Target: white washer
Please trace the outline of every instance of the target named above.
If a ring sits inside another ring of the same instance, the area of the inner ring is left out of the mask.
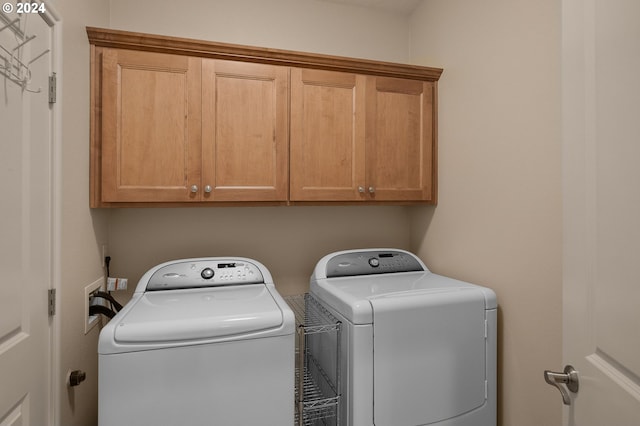
[[[341,387],[342,401],[341,425],[349,426],[415,426],[419,425],[448,426],[496,426],[496,389],[497,300],[494,292],[489,289],[431,273],[419,258],[406,251],[395,249],[366,249],[337,252],[326,256],[319,261],[311,278],[310,293],[343,323],[341,348],[343,378]]]
[[[174,261],[156,266],[143,275],[131,300],[101,331],[99,342],[99,426],[143,426],[172,425],[206,426],[294,425],[294,383],[295,325],[294,314],[276,290],[269,271],[257,261],[244,258],[200,258]]]

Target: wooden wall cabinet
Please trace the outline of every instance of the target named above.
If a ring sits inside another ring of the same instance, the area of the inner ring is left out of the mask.
[[[235,45],[87,27],[91,50],[91,144],[90,207],[277,204],[340,203],[435,203],[437,194],[436,129],[437,82],[442,69]]]
[[[366,179],[365,170],[365,104],[366,76],[348,73],[294,68],[291,72],[291,82],[290,197],[291,201],[356,201],[364,199],[364,193],[360,193],[358,189],[364,187]]]
[[[247,201],[286,201],[288,194],[288,71],[286,67],[208,59],[151,52],[106,48],[102,50],[101,157],[101,202],[191,202],[214,201],[230,202]]]
[[[436,174],[435,149],[436,145],[434,127],[434,82],[370,76],[367,80],[366,103],[366,163],[367,167],[366,192],[371,198],[381,201],[436,201],[436,189],[435,184]]]
[[[290,201],[435,201],[434,168],[435,137],[434,132],[434,83],[414,80],[293,68],[291,72],[291,136]]]
[[[205,200],[228,202],[274,201],[287,202],[288,192],[288,72],[287,67],[231,61],[204,59],[202,66],[202,89],[203,103],[202,126],[202,182]]]
[[[190,185],[200,185],[201,170],[200,157],[201,144],[200,129],[201,123],[200,58],[116,49],[105,49],[102,55],[102,86],[101,121],[102,125],[101,146],[101,202],[187,202],[195,199],[195,193],[191,192]]]

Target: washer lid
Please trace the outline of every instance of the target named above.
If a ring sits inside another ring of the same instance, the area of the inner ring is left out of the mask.
[[[249,285],[183,290],[176,290],[144,293],[115,326],[114,339],[116,343],[129,344],[155,342],[170,342],[218,338],[261,331],[280,327],[283,323],[283,314],[280,308],[264,284]]]

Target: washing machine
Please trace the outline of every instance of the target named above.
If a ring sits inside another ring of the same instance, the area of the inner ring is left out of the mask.
[[[160,425],[221,426],[294,425],[294,341],[295,325],[294,314],[276,290],[270,273],[260,262],[245,258],[198,258],[172,261],[154,267],[142,276],[129,303],[102,329],[99,339],[99,426],[155,426]]]
[[[311,277],[310,294],[342,322],[341,353],[341,424],[349,426],[496,426],[496,387],[497,298],[491,289],[431,273],[420,259],[412,253],[397,249],[364,249],[338,252],[327,255],[318,262]],[[320,350],[316,357],[323,358]]]

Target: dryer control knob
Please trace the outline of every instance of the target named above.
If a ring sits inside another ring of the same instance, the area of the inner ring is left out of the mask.
[[[374,268],[379,266],[380,263],[378,258],[372,257],[374,258],[370,258],[368,262],[370,266],[374,267]]]
[[[214,275],[215,274],[213,269],[207,267],[201,271],[201,276],[202,278],[207,280],[212,278]]]

